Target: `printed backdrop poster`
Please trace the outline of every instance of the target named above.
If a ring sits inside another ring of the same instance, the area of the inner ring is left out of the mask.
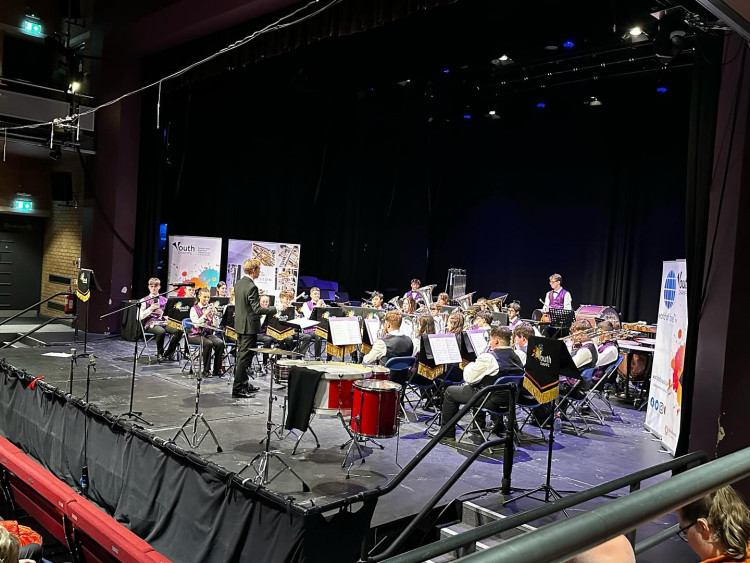
[[[169,259],[168,284],[177,283],[194,282],[196,289],[202,287],[214,287],[218,284],[222,250],[222,239],[218,238],[183,236],[169,236]],[[185,288],[180,288],[176,295],[185,296]]]
[[[242,265],[247,258],[258,258],[261,263],[261,270],[260,275],[255,281],[256,285],[266,293],[276,296],[283,290],[288,290],[297,295],[300,254],[300,245],[291,243],[281,243],[257,241],[235,240],[229,239],[228,244],[227,271],[227,283],[230,288],[243,276]]]
[[[674,455],[679,435],[682,392],[682,384],[688,316],[687,303],[687,279],[686,262],[682,260],[665,262],[663,266],[661,298],[660,302],[648,406],[645,424],[647,429],[660,438],[665,447]]]

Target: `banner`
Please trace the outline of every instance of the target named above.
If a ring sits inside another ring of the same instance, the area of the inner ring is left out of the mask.
[[[660,438],[665,448],[674,454],[679,436],[682,392],[682,384],[688,316],[687,303],[687,279],[686,262],[682,260],[664,262],[663,269],[660,301],[654,354],[645,427],[655,435]]]
[[[280,243],[256,241],[235,240],[229,239],[228,244],[227,271],[227,285],[231,288],[243,275],[242,265],[247,258],[255,258],[261,261],[261,272],[255,283],[264,293],[276,296],[283,290],[287,290],[297,294],[300,253],[300,245],[291,243]]]
[[[201,287],[214,287],[218,284],[222,250],[222,239],[216,238],[181,236],[169,236],[169,259],[168,284],[194,282],[196,290]],[[177,296],[184,296],[187,289],[183,287],[178,289]]]

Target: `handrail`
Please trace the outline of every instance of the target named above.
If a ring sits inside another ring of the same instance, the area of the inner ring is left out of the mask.
[[[440,500],[484,450],[503,443],[505,447],[504,456],[504,464],[509,458],[512,465],[515,430],[515,398],[518,388],[514,383],[498,384],[497,387],[510,387],[508,408],[509,418],[504,438],[486,441],[478,447],[474,451],[438,490],[420,512],[388,547],[385,551],[375,556],[365,558],[364,551],[360,560],[365,560],[369,563],[376,563],[385,559],[394,553],[432,510]],[[504,466],[504,474],[502,482],[503,494],[510,494],[510,470],[506,475]],[[442,426],[441,431],[446,431],[453,426],[449,424]]]
[[[644,489],[622,497],[575,517],[511,539],[498,546],[462,559],[469,563],[498,563],[524,561],[543,561],[553,563],[564,561],[624,532],[697,500],[714,490],[750,475],[750,448],[746,448],[677,475]]]
[[[674,525],[638,543],[634,547],[634,552],[636,556],[645,551],[655,546],[672,537],[680,531],[680,525]]]
[[[417,563],[455,550],[467,544],[475,542],[550,515],[560,511],[634,484],[668,471],[679,469],[693,463],[704,461],[709,457],[704,451],[691,453],[596,486],[522,513],[503,519],[488,523],[463,533],[421,547],[389,559],[386,563]],[[527,557],[519,560],[534,560]]]
[[[465,414],[487,394],[497,391],[506,390],[513,392],[511,388],[516,389],[515,384],[500,384],[485,387],[475,394],[468,403],[464,405],[448,423],[441,427],[439,431],[386,485],[353,494],[333,502],[322,505],[316,505],[307,509],[294,506],[300,513],[306,515],[327,512],[335,509],[349,506],[385,495],[395,489],[448,432],[448,428],[455,426]],[[503,477],[502,485],[510,490],[510,479],[512,470],[513,452],[511,447],[504,452]]]
[[[0,322],[0,327],[29,311],[36,308],[49,301],[57,297],[65,295],[76,295],[71,291],[66,291],[64,292],[59,292],[53,295],[30,306],[16,314]]]
[[[3,344],[0,349],[8,348],[17,342],[35,333],[42,328],[53,322],[65,320],[72,320],[76,319],[76,315],[73,316],[55,317],[50,318],[46,321],[37,326],[31,330],[19,336],[13,340],[9,342]]]

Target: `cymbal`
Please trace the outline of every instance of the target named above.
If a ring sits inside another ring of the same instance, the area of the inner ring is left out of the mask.
[[[249,350],[258,353],[273,355],[286,355],[300,357],[303,355],[297,352],[286,350],[279,348],[249,348]]]

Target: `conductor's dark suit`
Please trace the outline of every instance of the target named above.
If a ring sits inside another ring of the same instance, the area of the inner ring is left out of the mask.
[[[260,329],[260,319],[262,315],[274,315],[276,311],[275,307],[261,308],[260,306],[258,289],[251,278],[244,275],[235,285],[235,311],[234,328],[238,335],[237,353],[233,394],[243,390],[248,382],[247,371],[251,364],[254,353],[248,349],[256,347],[258,333]]]

